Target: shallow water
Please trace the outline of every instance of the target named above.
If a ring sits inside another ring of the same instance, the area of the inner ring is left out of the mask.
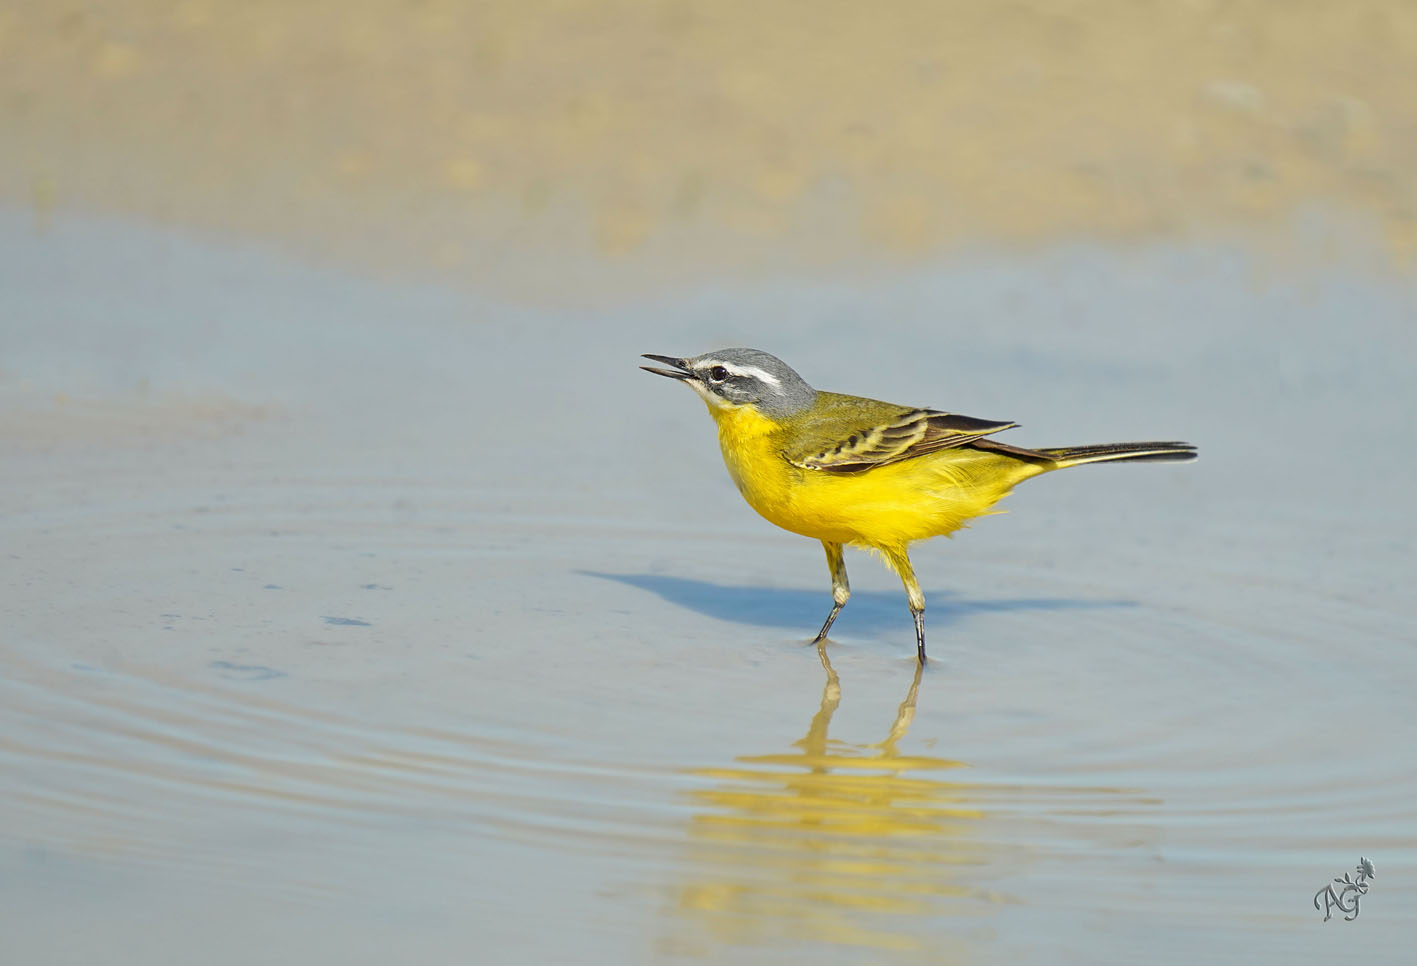
[[[3,540],[0,659],[0,875],[10,960],[29,962],[131,961],[466,962],[890,961],[1187,962],[1400,961],[1417,924],[1413,557],[1411,413],[1417,286],[1339,266],[1292,275],[1257,263],[1241,244],[970,254],[875,278],[731,285],[595,310],[535,312],[429,286],[373,282],[246,247],[113,221],[61,218],[42,236],[15,210],[0,214]],[[1027,484],[967,533],[917,549],[934,663],[917,675],[909,618],[896,580],[863,555],[847,556],[855,591],[823,660],[807,643],[830,603],[820,547],[758,521],[731,489],[699,401],[636,370],[638,352],[693,353],[731,343],[763,345],[823,386],[1023,422],[1011,441],[1045,446],[1131,438],[1187,438],[1202,448],[1194,466],[1093,467]],[[1358,921],[1323,923],[1312,897],[1365,855],[1378,870]]]

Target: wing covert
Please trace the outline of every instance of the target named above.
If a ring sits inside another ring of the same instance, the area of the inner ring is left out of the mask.
[[[906,410],[888,422],[866,425],[849,433],[833,445],[800,454],[783,453],[789,463],[804,469],[831,472],[857,472],[910,459],[946,449],[957,447],[1015,426],[1013,422],[1000,422],[926,409]]]

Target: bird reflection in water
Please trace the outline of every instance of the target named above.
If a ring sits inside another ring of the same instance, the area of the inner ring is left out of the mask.
[[[808,941],[902,951],[922,948],[916,928],[923,918],[979,909],[965,900],[994,898],[968,882],[967,868],[984,864],[984,848],[971,840],[983,812],[970,803],[971,786],[936,777],[965,765],[945,758],[905,754],[898,749],[914,718],[922,671],[919,665],[884,740],[866,745],[828,739],[828,729],[843,692],[823,646],[817,649],[827,677],[819,706],[804,737],[787,753],[739,756],[734,767],[693,769],[689,774],[712,780],[712,786],[690,792],[698,809],[689,826],[690,882],[675,888],[675,907],[687,929],[677,937],[676,952],[694,955],[700,943],[763,943]],[[945,952],[932,940],[932,956]]]

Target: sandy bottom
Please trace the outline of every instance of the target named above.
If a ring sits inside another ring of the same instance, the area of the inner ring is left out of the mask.
[[[972,254],[868,279],[709,287],[592,310],[530,311],[435,287],[372,282],[261,250],[113,221],[61,218],[37,236],[26,212],[0,211],[0,883],[7,961],[248,963],[691,962],[1397,962],[1417,928],[1413,481],[1417,286],[1355,270],[1260,271],[1243,246],[1057,247],[1026,254]],[[808,641],[830,604],[821,548],[757,520],[726,480],[703,406],[684,390],[636,370],[639,352],[687,353],[752,344],[781,354],[818,386],[1023,423],[1007,439],[1027,446],[1178,437],[1201,445],[1194,466],[1088,467],[1027,484],[971,531],[917,549],[935,663],[917,677],[909,619],[895,578],[861,555],[848,556],[856,594],[836,626],[825,667]],[[1364,855],[1377,867],[1358,921],[1324,923],[1312,900]]]

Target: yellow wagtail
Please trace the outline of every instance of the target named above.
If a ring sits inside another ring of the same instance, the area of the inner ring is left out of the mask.
[[[682,381],[704,399],[715,421],[726,468],[749,505],[775,526],[822,541],[832,577],[833,606],[815,641],[822,642],[850,594],[842,547],[847,544],[877,550],[902,579],[915,626],[920,664],[926,661],[923,620],[924,598],[906,552],[910,542],[955,532],[972,518],[985,513],[1021,481],[1057,469],[1101,461],[1188,461],[1196,458],[1195,446],[1181,442],[1118,443],[1029,450],[995,441],[987,437],[1018,425],[816,390],[780,359],[759,349],[731,348],[686,359],[650,354],[643,356],[674,368],[640,367],[650,372]]]

